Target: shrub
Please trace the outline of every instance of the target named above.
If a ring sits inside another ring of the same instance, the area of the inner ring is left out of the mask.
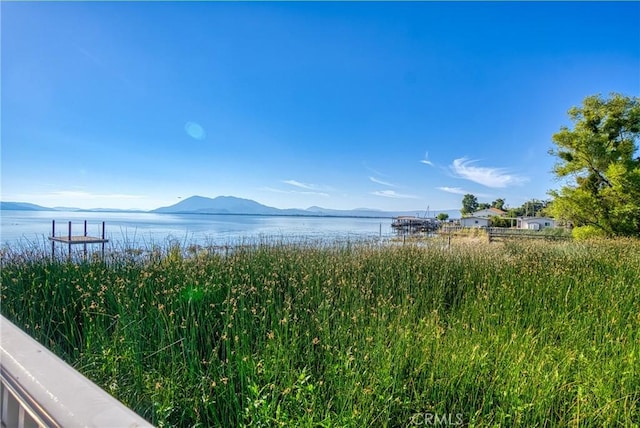
[[[606,237],[606,232],[601,229],[591,225],[586,225],[588,226],[583,226],[575,227],[572,232],[574,239],[579,240],[598,238]]]

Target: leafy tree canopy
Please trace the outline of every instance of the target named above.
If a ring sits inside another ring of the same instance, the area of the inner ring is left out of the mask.
[[[549,202],[547,201],[543,201],[536,199],[531,199],[523,204],[519,209],[519,214],[517,215],[528,217],[537,217],[545,215],[545,210],[548,206]]]
[[[505,202],[506,201],[502,198],[499,198],[497,199],[491,203],[491,207],[494,208],[501,209],[499,210],[504,210]]]
[[[548,209],[550,201],[534,199],[529,200],[519,207],[507,207],[505,198],[499,198],[490,203],[479,203],[476,196],[472,194],[468,194],[463,196],[462,204],[463,206],[461,212],[464,215],[470,214],[476,211],[488,208],[497,208],[507,212],[506,217],[518,217],[523,216],[536,217],[549,214]]]
[[[478,201],[476,196],[472,194],[466,194],[463,196],[461,214],[464,215],[470,214],[474,212],[478,209]]]
[[[576,226],[591,226],[601,230],[607,235],[640,235],[640,158],[634,157],[638,149],[638,140],[640,136],[640,98],[613,93],[607,98],[597,95],[586,97],[581,107],[573,107],[568,112],[574,128],[563,127],[552,137],[556,148],[550,150],[550,154],[558,158],[554,168],[554,174],[566,184],[559,189],[548,192],[554,198],[549,210],[555,217],[572,222]]]

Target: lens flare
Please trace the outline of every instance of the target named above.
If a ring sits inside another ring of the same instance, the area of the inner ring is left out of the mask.
[[[195,122],[187,122],[184,127],[187,134],[191,137],[197,140],[204,140],[206,136],[206,134],[202,126]]]

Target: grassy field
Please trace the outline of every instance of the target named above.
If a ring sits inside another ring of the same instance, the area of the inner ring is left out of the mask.
[[[240,248],[224,256],[194,250],[187,257],[178,247],[138,255],[122,252],[105,262],[54,262],[30,251],[5,252],[2,257],[1,313],[130,407],[157,426],[301,426],[372,427],[427,426],[436,422],[477,426],[637,426],[640,422],[640,240],[618,240],[587,242],[453,242],[451,246],[375,245],[298,246],[282,245]]]

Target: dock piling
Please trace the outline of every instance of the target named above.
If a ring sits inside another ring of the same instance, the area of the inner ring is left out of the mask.
[[[53,240],[51,240],[52,252],[52,262],[55,258],[55,241]],[[55,220],[52,220],[52,237],[55,237]]]
[[[68,259],[71,260],[71,254],[72,246],[71,248],[72,242],[72,223],[70,220],[68,223]]]
[[[102,237],[101,254],[103,259],[104,259],[105,247],[105,243],[107,242],[105,239],[105,223],[103,220],[102,225],[102,232],[101,239]]]
[[[83,245],[83,255],[85,262],[87,258],[87,246],[86,241]],[[87,220],[84,220],[84,233],[83,235],[86,239],[87,235]]]

